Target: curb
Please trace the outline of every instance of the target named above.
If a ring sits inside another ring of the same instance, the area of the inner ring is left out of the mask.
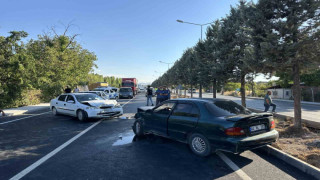
[[[0,116],[0,118],[2,117],[13,116],[25,114],[33,112],[40,110],[46,109],[50,107],[50,104],[48,103],[41,103],[41,104],[29,106],[19,107],[20,108],[3,109],[3,110],[5,114],[5,116]]]
[[[283,161],[292,166],[293,166],[298,169],[307,174],[312,176],[317,179],[320,179],[320,169],[307,163],[284,152],[273,147],[269,145],[266,145],[268,146],[258,149],[272,155]]]
[[[304,119],[302,119],[302,123],[303,123],[308,127],[314,128],[316,129],[320,129],[320,123],[315,121]],[[292,117],[284,115],[278,114],[277,113],[273,115],[275,116],[273,117],[278,117],[282,119],[291,120],[293,121],[294,119],[294,117]],[[247,108],[250,110],[254,112],[260,113],[263,112],[263,111],[251,108]]]

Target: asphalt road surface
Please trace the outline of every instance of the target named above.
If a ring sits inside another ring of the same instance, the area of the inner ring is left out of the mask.
[[[75,118],[67,116],[52,116],[48,109],[28,115],[0,118],[0,179],[95,179],[135,179],[139,180],[148,179],[222,179],[313,179],[297,169],[271,156],[265,154],[257,150],[253,151],[247,151],[239,155],[224,153],[213,154],[206,158],[199,157],[193,154],[186,144],[155,136],[149,135],[143,138],[135,138],[131,127],[134,121],[133,116],[136,111],[137,107],[146,105],[146,98],[141,94],[130,100],[119,100],[124,109],[124,118],[96,120],[85,122],[79,122]]]

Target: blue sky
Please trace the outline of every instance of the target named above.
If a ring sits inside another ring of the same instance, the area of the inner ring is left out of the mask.
[[[28,39],[33,38],[37,38],[37,35],[49,31],[50,27],[55,26],[56,30],[61,33],[64,29],[63,24],[73,23],[68,34],[80,34],[76,40],[85,48],[88,49],[96,54],[98,58],[97,64],[99,68],[95,72],[108,76],[112,75],[119,77],[134,77],[138,78],[139,82],[151,82],[157,78],[161,72],[167,71],[167,65],[159,63],[158,61],[173,62],[180,58],[183,52],[186,48],[194,46],[200,37],[200,27],[176,22],[177,19],[197,23],[207,23],[226,16],[229,12],[231,5],[235,6],[239,0],[151,0],[119,0],[109,1],[59,0],[50,1],[40,0],[30,0],[26,1],[12,0],[2,0],[0,10],[0,35],[6,36],[9,31],[14,30],[23,30],[29,33]]]

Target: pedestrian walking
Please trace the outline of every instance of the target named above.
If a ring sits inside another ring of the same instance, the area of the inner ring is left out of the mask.
[[[154,106],[152,99],[153,91],[154,90],[152,90],[150,85],[148,85],[147,92],[147,106],[149,106],[149,99],[150,101],[152,106]]]
[[[273,103],[271,97],[270,98],[271,92],[272,91],[268,91],[264,98],[264,102],[265,110],[264,112],[267,112],[269,110],[270,106],[273,106],[272,112],[274,113],[276,109],[276,104]]]
[[[68,85],[65,90],[64,89],[65,93],[71,93],[72,90],[71,89]]]

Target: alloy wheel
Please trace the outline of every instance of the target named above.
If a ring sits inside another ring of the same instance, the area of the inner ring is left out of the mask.
[[[197,137],[193,138],[192,142],[192,146],[194,150],[198,153],[203,153],[206,149],[206,145],[205,141],[201,138],[200,137]]]
[[[52,113],[53,115],[57,115],[57,111],[55,107],[52,108]]]
[[[83,115],[82,111],[78,111],[78,118],[81,122],[83,119]]]

